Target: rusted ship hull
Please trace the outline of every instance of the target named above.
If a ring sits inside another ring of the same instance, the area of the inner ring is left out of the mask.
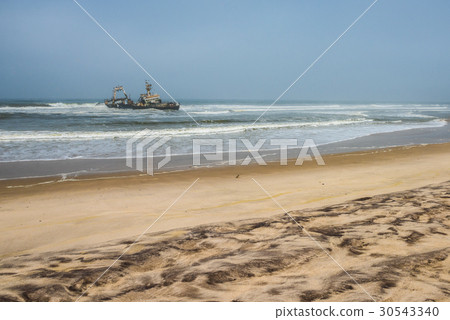
[[[143,105],[132,104],[120,103],[106,103],[105,101],[105,105],[110,108],[129,109],[139,110],[140,109],[148,109],[169,110],[179,110],[180,106],[179,104],[174,103],[170,102],[166,103],[154,103]]]

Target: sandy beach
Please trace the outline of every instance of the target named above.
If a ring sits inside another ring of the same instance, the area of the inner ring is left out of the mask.
[[[442,144],[409,146],[324,156],[326,166],[319,166],[314,162],[306,162],[301,166],[275,164],[209,168],[159,174],[152,176],[130,173],[90,176],[69,180],[50,178],[5,180],[0,183],[1,256],[0,269],[0,301],[74,301],[148,228],[152,226],[80,300],[87,301],[349,301],[450,301],[448,217],[449,212],[450,144]]]

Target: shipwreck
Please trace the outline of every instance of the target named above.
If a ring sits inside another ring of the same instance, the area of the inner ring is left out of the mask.
[[[162,110],[179,110],[181,104],[174,102],[162,102],[160,95],[151,93],[152,85],[146,81],[145,85],[146,89],[146,93],[140,95],[139,100],[135,103],[126,93],[123,86],[116,86],[113,90],[113,95],[112,99],[107,99],[104,101],[105,105],[111,108],[132,109],[150,109],[150,108]],[[118,98],[117,95],[118,92],[122,92],[125,97]]]

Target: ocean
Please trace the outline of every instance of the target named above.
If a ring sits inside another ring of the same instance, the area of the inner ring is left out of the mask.
[[[1,101],[0,106],[0,161],[7,162],[30,160],[91,159],[111,159],[126,158],[126,141],[142,130],[149,129],[154,136],[171,138],[167,144],[171,147],[172,154],[188,154],[192,152],[192,139],[212,138],[224,140],[226,144],[229,139],[247,139],[254,144],[260,139],[288,138],[300,140],[313,139],[316,145],[324,145],[340,141],[345,141],[378,133],[393,132],[419,128],[430,128],[444,126],[450,115],[450,104],[359,104],[291,102],[275,105],[254,124],[253,123],[266,109],[271,101],[180,101],[184,111],[132,110],[110,109],[102,103],[91,101],[66,101],[56,102],[34,101]],[[263,145],[262,149],[271,148],[268,142]],[[190,114],[198,123],[197,125],[186,112]],[[238,143],[238,149],[245,146]]]

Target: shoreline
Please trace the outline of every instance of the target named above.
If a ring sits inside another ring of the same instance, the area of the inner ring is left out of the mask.
[[[98,176],[110,176],[127,174],[132,175],[142,173],[125,166],[125,158],[107,158],[103,159],[75,159],[53,160],[29,160],[0,162],[0,181],[14,180],[59,178],[65,179]],[[450,142],[450,124],[448,119],[446,124],[440,127],[410,129],[399,131],[379,133],[316,146],[322,155],[339,154],[356,151],[360,151],[402,146],[425,144],[440,144]],[[192,154],[185,154],[181,155],[173,155],[171,163],[159,170],[155,168],[155,173],[162,173],[197,169],[192,166]],[[277,162],[279,156],[276,149],[260,150],[261,157],[268,162]],[[202,166],[209,167],[226,166],[227,155],[225,152],[223,161],[208,161],[202,158]],[[289,148],[287,155],[289,160],[296,159],[300,148]],[[248,152],[237,151],[237,158],[238,162],[247,156]],[[155,163],[161,160],[162,156],[154,156]]]
[[[295,166],[293,161],[289,161],[287,166],[270,163],[266,166],[217,167],[165,173],[152,176],[144,174],[128,174],[88,176],[77,179],[51,180],[43,178],[0,181],[0,196],[4,200],[0,212],[0,218],[3,222],[2,234],[3,244],[0,248],[0,256],[36,251],[43,252],[49,250],[83,246],[139,234],[143,225],[168,208],[171,202],[197,178],[199,182],[186,198],[175,206],[178,214],[171,214],[154,226],[153,232],[203,224],[270,216],[281,210],[273,204],[265,203],[269,198],[251,179],[254,178],[268,188],[287,210],[296,210],[315,207],[388,192],[394,192],[450,180],[450,170],[448,166],[450,159],[450,143],[445,144],[399,147],[341,154],[324,155],[326,166],[319,166],[314,162],[306,162],[301,166]],[[109,231],[102,228],[109,224]],[[35,241],[28,241],[31,234]]]

